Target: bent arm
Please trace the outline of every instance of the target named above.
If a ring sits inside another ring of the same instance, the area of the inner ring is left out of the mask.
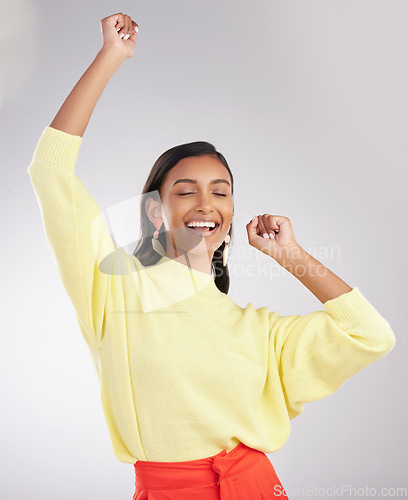
[[[278,260],[278,263],[287,270],[308,288],[322,304],[339,297],[344,294],[351,292],[352,288],[334,273],[307,252],[301,246],[297,246],[287,257]]]
[[[281,316],[275,312],[270,313],[271,330],[270,334],[271,366],[280,377],[291,419],[303,412],[304,403],[318,400],[335,392],[343,383],[375,361],[381,359],[393,349],[396,338],[389,322],[378,312],[356,286],[351,291],[343,294],[336,298],[326,301],[323,305],[326,311],[319,310],[304,316],[297,315]]]

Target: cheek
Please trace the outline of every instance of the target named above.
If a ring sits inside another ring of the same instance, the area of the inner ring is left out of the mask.
[[[228,216],[232,218],[233,217],[234,209],[234,205],[232,201],[225,209],[226,212],[228,212]]]
[[[180,222],[184,220],[185,214],[190,210],[186,207],[186,203],[176,201],[171,202],[166,204],[164,208],[166,216],[169,222],[172,226],[176,226],[180,225]]]

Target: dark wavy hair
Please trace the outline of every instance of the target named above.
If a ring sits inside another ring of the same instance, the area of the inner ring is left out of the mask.
[[[156,229],[148,217],[146,212],[145,205],[147,198],[151,198],[160,203],[159,191],[165,179],[166,175],[181,159],[192,156],[197,156],[210,155],[218,159],[227,169],[231,177],[231,189],[233,195],[233,175],[226,160],[222,154],[218,152],[212,144],[204,141],[197,141],[176,146],[164,152],[155,162],[149,174],[142,191],[140,207],[140,237],[133,254],[141,263],[144,266],[154,265],[162,258],[152,247],[152,236]],[[212,272],[214,279],[216,285],[220,291],[226,294],[228,293],[230,281],[229,274],[228,265],[223,266],[222,261],[222,253],[225,247],[225,240],[214,252],[212,263]],[[166,240],[164,232],[164,225],[160,227],[158,239],[166,253]],[[231,244],[233,233],[233,226],[231,222],[230,230]]]

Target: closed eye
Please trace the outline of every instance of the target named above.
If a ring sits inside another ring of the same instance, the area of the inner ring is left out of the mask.
[[[194,193],[180,193],[179,196],[182,196],[192,194],[196,194]],[[219,193],[212,193],[219,196],[221,196],[226,197],[227,195]]]

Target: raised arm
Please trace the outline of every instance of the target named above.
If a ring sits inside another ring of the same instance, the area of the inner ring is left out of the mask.
[[[82,76],[66,99],[49,126],[72,135],[83,136],[97,102],[111,77],[120,66],[124,60],[132,56],[135,49],[138,26],[129,16],[119,13],[100,20],[103,37],[103,46],[89,67]]]
[[[123,297],[124,280],[129,273],[129,256],[113,240],[96,201],[89,193],[75,171],[79,149],[82,142],[82,137],[97,101],[112,74],[126,58],[134,53],[136,33],[125,39],[135,24],[128,15],[116,14],[101,21],[104,40],[103,47],[91,65],[78,82],[60,109],[50,126],[45,128],[36,148],[28,171],[41,209],[45,233],[56,262],[58,273],[76,311],[84,338],[89,343],[96,347],[103,338],[104,319],[111,297]]]

